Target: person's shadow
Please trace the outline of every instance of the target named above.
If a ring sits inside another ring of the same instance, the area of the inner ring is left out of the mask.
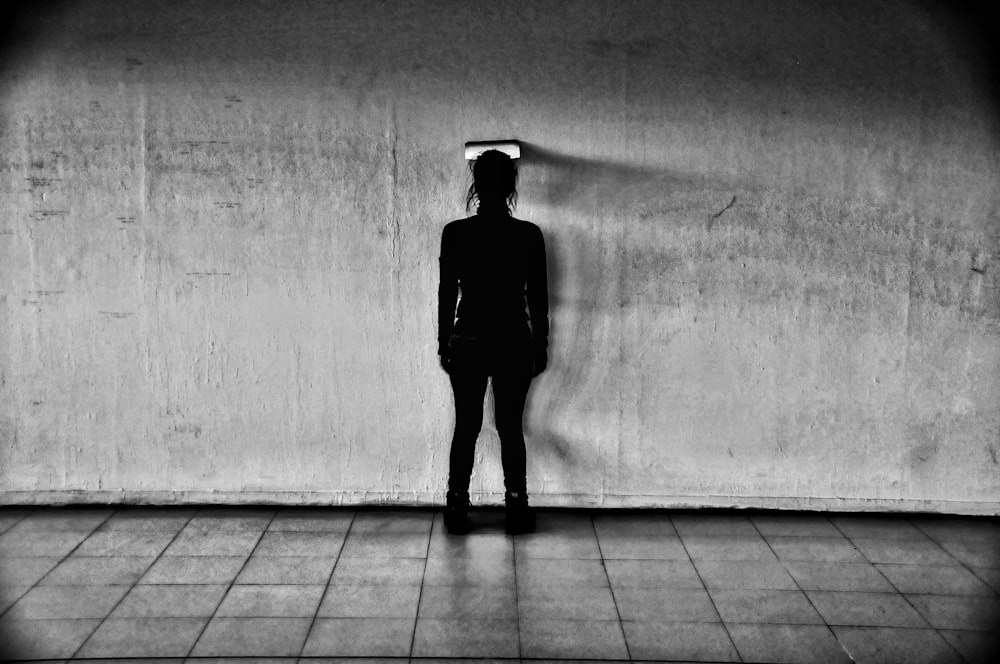
[[[532,382],[525,407],[524,426],[528,443],[529,479],[542,479],[541,494],[550,484],[556,492],[596,501],[594,486],[621,486],[621,472],[615,451],[600,448],[619,441],[626,423],[618,402],[625,377],[620,356],[622,323],[630,307],[643,306],[641,295],[676,258],[661,246],[644,247],[640,254],[632,253],[620,235],[627,232],[630,223],[641,223],[661,212],[656,206],[669,205],[672,192],[693,187],[718,189],[718,209],[705,211],[701,219],[708,231],[724,217],[718,211],[734,206],[732,179],[716,174],[687,174],[619,162],[594,160],[558,153],[522,142],[521,165],[524,198],[542,203],[544,218],[540,218],[546,245],[551,328],[548,369]],[[616,467],[607,467],[609,458]]]

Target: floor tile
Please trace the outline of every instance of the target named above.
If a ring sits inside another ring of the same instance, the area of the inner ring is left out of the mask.
[[[95,529],[115,512],[116,508],[81,506],[67,506],[65,507],[40,507],[20,521],[16,526],[17,532],[22,533],[29,530],[50,532],[65,531],[78,531],[89,532]]]
[[[96,628],[101,623],[100,619],[84,619],[24,620],[2,619],[0,623],[0,640],[4,643],[2,655],[8,658],[29,660],[70,657]]]
[[[860,538],[853,538],[853,542],[869,561],[873,563],[890,563],[924,565],[958,565],[956,559],[949,554],[935,542],[930,540],[895,540]]]
[[[679,537],[670,535],[652,536],[627,535],[620,537],[600,540],[600,547],[604,560],[688,560],[688,554]]]
[[[695,561],[695,565],[706,587],[713,588],[797,590],[796,583],[780,563],[763,561]]]
[[[987,632],[979,631],[953,630],[939,630],[940,635],[970,664],[995,664],[997,657],[1000,652],[1000,631]]]
[[[463,536],[452,536],[444,534],[436,534],[431,536],[428,551],[428,557],[433,558],[501,558],[512,559],[514,549],[513,544],[514,538],[498,533],[485,533]]]
[[[302,655],[306,657],[328,656],[351,657],[404,657],[409,656],[414,633],[415,619],[379,618],[316,618],[305,645]]]
[[[54,568],[63,559],[59,557],[37,556],[39,557],[27,556],[23,557],[12,557],[0,558],[0,585],[34,585]]]
[[[932,627],[939,629],[974,630],[997,630],[1000,625],[1000,597],[905,594],[906,599],[925,617]]]
[[[602,557],[596,536],[592,533],[573,535],[543,533],[526,535],[516,538],[514,549],[516,557],[556,559],[598,559]]]
[[[928,622],[900,594],[892,593],[845,592],[834,591],[807,591],[808,596],[828,625],[843,625],[928,628]]]
[[[251,553],[261,537],[261,533],[257,531],[244,532],[220,530],[216,531],[205,531],[185,528],[164,551],[163,556],[241,556],[246,557]]]
[[[325,585],[232,585],[216,612],[215,616],[224,617],[311,617],[315,615],[325,589]]]
[[[759,532],[748,517],[740,515],[706,514],[688,514],[672,516],[672,521],[675,528],[682,537],[687,536],[759,536]]]
[[[176,534],[168,531],[142,530],[130,531],[100,531],[92,533],[73,553],[74,557],[99,556],[157,556],[164,550]]]
[[[433,512],[417,511],[393,511],[378,510],[374,511],[357,511],[350,529],[351,534],[412,534],[429,535],[433,518]]]
[[[0,557],[64,557],[76,548],[89,535],[88,531],[63,530],[65,531],[21,530],[21,523],[0,535]]]
[[[626,621],[622,624],[628,644],[629,651],[633,659],[677,661],[684,660],[720,662],[740,662],[739,656],[726,630],[721,623],[645,622]]]
[[[665,588],[703,588],[703,584],[693,564],[686,560],[605,560],[605,568],[612,587],[617,588],[627,587],[650,588],[658,587]]]
[[[246,560],[246,556],[163,556],[157,560],[139,580],[140,584],[212,584],[229,583],[235,578]]]
[[[765,662],[769,664],[831,664],[836,663],[851,664],[851,659],[839,644],[826,626],[812,625],[736,624],[730,624],[728,628],[737,649],[744,662]]]
[[[784,536],[771,536],[766,538],[779,559],[786,561],[843,562],[868,562],[865,558],[848,538],[840,537]]]
[[[271,531],[314,532],[322,532],[346,534],[352,523],[354,516],[354,510],[333,510],[326,508],[308,509],[283,508],[279,510],[267,529]]]
[[[259,555],[259,550],[247,560],[245,566],[235,580],[237,584],[326,584],[331,577],[336,561],[335,557],[312,557]]]
[[[985,517],[911,517],[910,521],[919,529],[932,538],[939,541],[975,541],[992,543],[1000,547],[1000,527]]]
[[[895,591],[874,566],[866,563],[835,563],[790,561],[785,564],[789,572],[803,590],[827,590],[885,592]]]
[[[963,567],[955,566],[877,564],[877,568],[892,584],[899,592],[921,594],[982,595],[993,595],[993,590],[974,574]]]
[[[431,558],[427,560],[424,585],[491,585],[514,586],[514,563],[512,559],[500,558],[457,558],[453,559],[439,558]]]
[[[843,534],[850,538],[874,538],[904,540],[928,540],[927,536],[904,518],[896,518],[877,515],[871,516],[831,516],[830,520]]]
[[[542,510],[536,514],[536,533],[543,534],[577,534],[582,535],[594,533],[593,521],[589,514],[557,511],[550,511]]]
[[[223,584],[207,585],[179,585],[138,585],[132,588],[111,614],[111,618],[168,617],[211,617],[221,601],[228,586]]]
[[[527,620],[521,619],[520,628],[521,656],[525,658],[546,658],[627,659],[628,655],[621,624],[616,620],[603,621],[591,620]]]
[[[466,657],[470,658],[491,657],[518,657],[518,625],[515,619],[500,620],[494,619],[468,619],[462,620],[419,618],[416,623],[416,629],[413,645],[413,657]]]
[[[723,621],[729,623],[819,624],[823,624],[823,620],[803,592],[798,590],[751,590],[719,589],[713,588],[709,593]]]
[[[615,591],[615,599],[621,620],[630,621],[673,622],[719,622],[720,619],[706,589],[677,589],[655,588],[651,589],[633,588],[622,588]]]
[[[479,619],[517,620],[518,614],[518,598],[512,583],[510,586],[423,586],[419,599],[419,617],[431,619]],[[416,607],[416,597],[412,604]]]
[[[366,558],[370,557],[391,558],[418,558],[426,556],[429,542],[429,535],[420,533],[356,533],[352,532],[348,535],[340,554],[340,558]]]
[[[137,657],[181,657],[186,656],[208,619],[204,618],[107,618],[84,644],[76,656],[83,658]]]
[[[990,587],[997,593],[1000,594],[1000,568],[990,568],[972,567],[971,570],[977,577]],[[964,594],[956,590],[953,594]]]
[[[612,539],[625,536],[647,537],[654,536],[677,536],[676,531],[668,513],[639,514],[635,513],[620,514],[612,512],[608,514],[593,514],[593,526],[599,538]]]
[[[99,532],[107,531],[132,530],[146,531],[144,530],[179,532],[197,512],[197,508],[181,508],[155,507],[121,508],[100,526]]]
[[[421,585],[425,564],[429,567],[431,562],[421,558],[341,558],[337,563],[330,581],[336,585]]]
[[[962,563],[969,566],[1000,569],[1000,548],[991,542],[968,541],[943,541],[940,546]]]
[[[249,531],[254,530],[263,531],[277,514],[277,508],[262,508],[227,506],[201,508],[189,523],[188,528],[209,531],[225,530],[234,531]]]
[[[958,655],[938,633],[931,629],[917,629],[878,627],[832,626],[837,639],[858,664],[959,664],[962,660]]]
[[[242,656],[262,656],[295,657],[299,655],[312,622],[312,618],[302,617],[216,617],[212,618],[191,652],[192,657]]]
[[[100,586],[35,586],[18,601],[5,613],[4,618],[13,619],[74,619],[105,618],[128,590],[128,586],[102,585]]]
[[[776,557],[765,540],[758,535],[718,536],[686,535],[682,539],[690,558],[694,560],[710,560],[733,561],[740,560],[777,561]]]
[[[267,531],[261,538],[254,551],[254,556],[274,556],[327,557],[335,558],[340,554],[345,538],[344,534],[336,532]]]
[[[70,556],[53,569],[39,584],[44,585],[134,585],[157,559],[153,556],[89,557]]]
[[[520,660],[514,658],[475,658],[475,662],[470,662],[468,658],[430,657],[426,658],[411,658],[412,664],[514,664]],[[399,662],[388,659],[378,660],[374,658],[367,658],[362,660],[342,660],[334,664],[355,664],[359,661],[363,664],[399,664]],[[544,660],[534,660],[530,664],[557,664],[553,661],[548,663]],[[575,664],[572,660],[560,660],[558,664]],[[598,661],[589,661],[585,664],[604,664]],[[302,664],[311,664],[313,660],[308,661]]]
[[[356,618],[413,618],[417,616],[418,602],[430,592],[438,589],[428,587],[422,588],[416,585],[329,585],[323,597],[317,615],[321,617]]]
[[[829,520],[825,515],[809,515],[775,514],[773,515],[760,515],[750,516],[751,520],[761,534],[768,538],[772,536],[807,537],[842,537],[841,533]]]
[[[564,560],[527,558],[516,560],[517,583],[519,588],[547,586],[552,585],[594,586],[601,587],[608,586],[608,578],[601,560],[568,559]]]
[[[12,527],[29,515],[36,508],[29,507],[0,506],[0,533]]]
[[[619,616],[615,599],[609,587],[583,587],[555,585],[538,587],[524,586],[517,593],[516,603],[511,605],[515,618],[519,614],[522,620],[563,619],[618,620]]]
[[[4,612],[11,606],[21,597],[31,589],[31,586],[23,585],[25,586],[0,585],[0,615]]]

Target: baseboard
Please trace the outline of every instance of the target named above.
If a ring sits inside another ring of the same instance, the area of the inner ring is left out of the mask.
[[[649,508],[660,509],[687,509],[708,508],[784,510],[830,512],[923,513],[1000,516],[1000,501],[979,501],[816,497],[680,496],[545,494],[531,496],[532,505],[539,507],[593,509]],[[54,491],[0,491],[0,505],[19,505],[24,506],[101,504],[112,505],[263,505],[360,507],[365,506],[400,506],[433,507],[444,505],[444,492],[395,492],[201,491],[114,491],[58,490]],[[503,503],[503,494],[473,494],[473,505],[498,505]]]

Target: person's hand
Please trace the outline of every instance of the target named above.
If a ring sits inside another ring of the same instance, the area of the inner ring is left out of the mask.
[[[544,371],[547,365],[547,352],[545,348],[535,350],[532,376],[535,377]]]

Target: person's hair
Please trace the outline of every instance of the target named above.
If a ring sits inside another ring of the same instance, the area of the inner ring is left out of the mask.
[[[466,211],[475,199],[480,206],[484,203],[491,205],[504,202],[509,213],[516,207],[517,197],[516,185],[517,181],[517,170],[513,159],[503,152],[496,150],[489,150],[484,152],[469,165],[473,176],[473,181],[469,188],[466,199]]]

